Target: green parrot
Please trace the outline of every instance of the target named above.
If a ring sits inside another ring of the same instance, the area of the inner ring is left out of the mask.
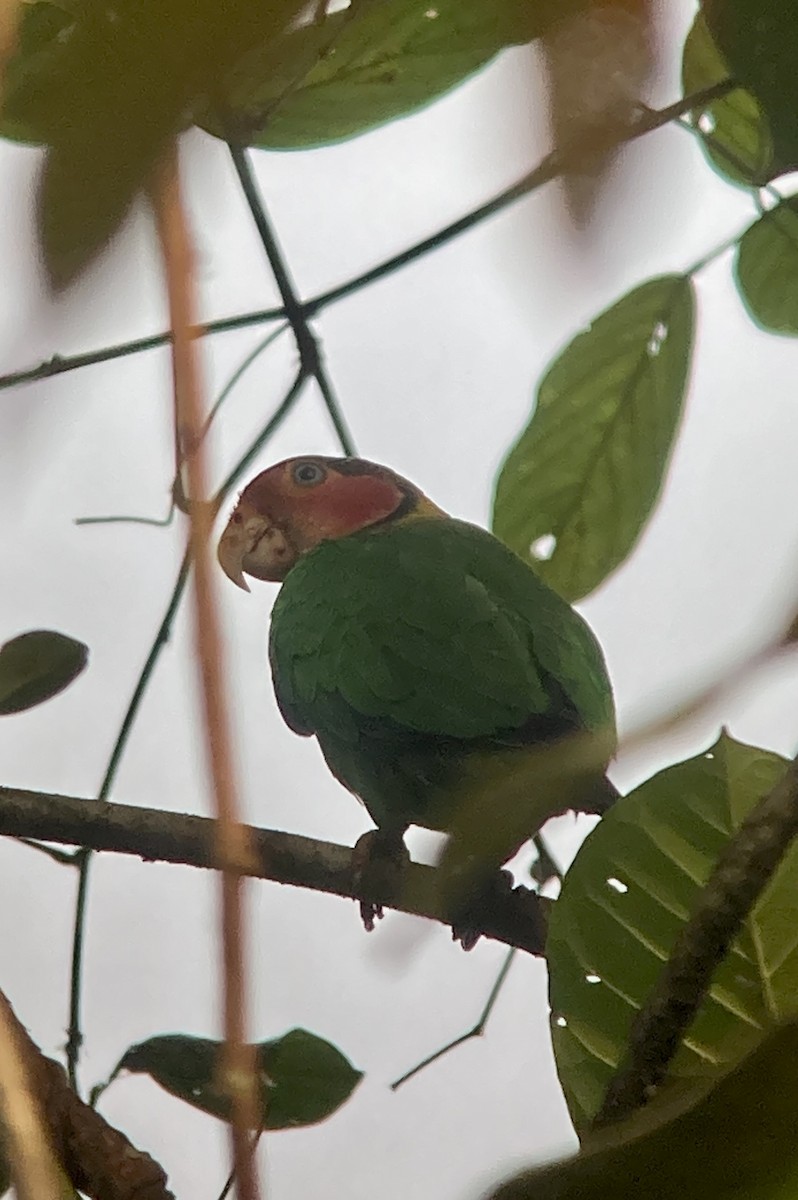
[[[400,842],[410,824],[454,834],[465,855],[498,867],[551,817],[569,809],[602,813],[617,795],[603,772],[616,747],[612,692],[602,652],[586,622],[525,563],[491,533],[445,514],[414,485],[387,468],[361,459],[312,456],[286,460],[259,474],[243,491],[219,543],[218,558],[229,579],[249,591],[244,575],[283,584],[272,611],[269,654],[277,703],[288,726],[299,735],[315,736],[333,775],[363,802],[385,842]]]

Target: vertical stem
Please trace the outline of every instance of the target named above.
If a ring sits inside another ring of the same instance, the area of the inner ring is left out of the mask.
[[[329,415],[344,454],[351,455],[355,454],[354,442],[346,423],[324,363],[319,344],[306,316],[305,307],[299,297],[288,267],[270,223],[254,177],[245,147],[231,139],[228,144],[235,169],[259,236],[265,251],[282,299],[285,313],[294,334],[300,358],[300,365],[306,375],[311,375],[316,379]]]
[[[79,851],[79,873],[73,932],[70,991],[70,1014],[66,1048],[68,1079],[73,1090],[78,1091],[77,1068],[83,1037],[82,1033],[81,1006],[82,995],[81,988],[86,911],[90,868],[93,852],[85,847]]]
[[[259,1126],[254,1048],[246,1044],[245,943],[242,908],[243,874],[253,857],[248,832],[240,822],[233,773],[231,741],[224,694],[221,631],[215,596],[210,544],[215,506],[206,499],[209,493],[202,434],[203,420],[199,366],[192,329],[194,323],[194,257],[181,196],[177,151],[173,143],[158,170],[152,197],[164,263],[172,329],[176,419],[181,455],[186,465],[190,497],[189,511],[196,622],[196,647],[201,673],[204,716],[217,815],[217,854],[221,872],[221,921],[225,1058],[221,1083],[230,1099],[233,1158],[240,1200],[256,1200],[258,1193],[256,1175],[249,1145],[251,1131]]]
[[[109,797],[121,759],[158,658],[171,633],[171,628],[186,585],[190,564],[187,553],[183,559],[167,608],[138,679],[113,746],[100,788],[98,799],[105,802]],[[71,1085],[77,1092],[77,1069],[82,1039],[81,1016],[81,997],[84,941],[89,875],[93,852],[84,848],[79,854],[79,876],[73,936],[71,972],[69,1025],[67,1039],[67,1068]]]

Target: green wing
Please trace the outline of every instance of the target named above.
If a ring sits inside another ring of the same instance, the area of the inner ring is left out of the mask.
[[[523,742],[525,729],[551,729],[551,735],[576,727],[597,728],[612,723],[612,695],[600,649],[584,620],[496,538],[477,527],[453,520],[420,519],[321,544],[292,568],[274,607],[270,652],[278,698],[289,725],[301,732],[346,739],[414,734],[461,740],[494,738],[506,746],[515,732]]]

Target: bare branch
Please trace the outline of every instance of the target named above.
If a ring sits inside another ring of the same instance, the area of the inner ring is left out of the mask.
[[[137,856],[145,859],[211,869],[218,866],[214,850],[213,820],[186,814],[0,786],[0,835],[33,837],[39,840]],[[356,887],[351,848],[288,833],[248,827],[255,858],[251,873],[252,877],[300,887],[358,901],[363,898]],[[524,889],[516,889],[480,914],[484,935],[537,956],[543,955],[549,902]],[[446,905],[440,895],[437,869],[410,863],[398,891],[383,897],[386,907],[449,924]]]
[[[395,1091],[430,1066],[452,1051],[469,1041],[483,1036],[494,1007],[506,980],[517,949],[513,947],[506,955],[503,963],[491,988],[486,1002],[478,1019],[470,1029],[450,1041],[419,1062],[390,1085],[391,1090]]]

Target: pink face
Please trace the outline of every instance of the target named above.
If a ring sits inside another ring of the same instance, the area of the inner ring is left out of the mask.
[[[227,575],[240,586],[247,588],[243,574],[277,582],[282,580],[301,554],[325,540],[343,537],[390,517],[415,490],[386,469],[360,460],[336,460],[318,456],[286,460],[262,472],[244,490],[225,530],[219,546],[219,559]]]
[[[325,539],[344,536],[391,515],[402,501],[403,493],[395,477],[375,465],[372,472],[353,473],[336,469],[335,460],[314,457],[290,459],[273,466],[254,479],[242,493],[241,502],[249,503],[260,513],[279,525],[286,524],[312,537],[315,532]]]

